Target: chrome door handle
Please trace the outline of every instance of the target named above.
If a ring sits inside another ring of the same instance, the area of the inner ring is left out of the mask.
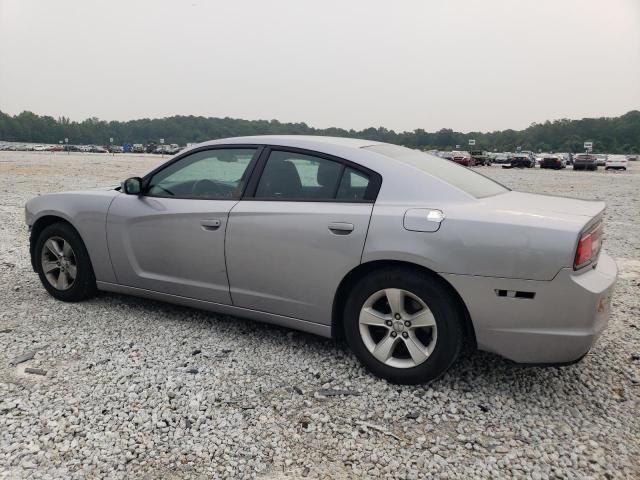
[[[347,235],[351,233],[354,229],[354,225],[350,223],[340,222],[333,222],[328,225],[329,230],[333,233],[337,235]]]
[[[221,221],[218,219],[203,219],[205,220],[201,220],[200,224],[204,230],[217,230],[221,225]]]

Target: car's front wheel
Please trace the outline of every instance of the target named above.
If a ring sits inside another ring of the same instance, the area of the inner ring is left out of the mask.
[[[464,338],[462,324],[462,312],[451,292],[436,277],[412,269],[397,268],[376,271],[360,280],[354,287],[347,301],[344,313],[345,337],[355,354],[369,371],[394,383],[413,384],[425,383],[441,376],[456,360],[462,348]]]
[[[55,298],[63,301],[74,302],[89,298],[96,293],[96,281],[88,253],[82,239],[72,226],[66,223],[61,222],[46,226],[37,238],[34,251],[36,268],[43,286]]]

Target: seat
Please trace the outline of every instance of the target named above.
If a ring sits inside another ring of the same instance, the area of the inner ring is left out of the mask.
[[[302,184],[297,170],[294,164],[286,159],[279,159],[271,158],[268,162],[266,166],[256,192],[256,197],[263,197],[300,198],[302,191]]]
[[[328,161],[321,161],[318,165],[316,180],[320,187],[317,193],[317,198],[322,199],[329,199],[333,198],[336,191],[338,182],[340,179],[340,175],[342,171],[342,165],[336,162]]]

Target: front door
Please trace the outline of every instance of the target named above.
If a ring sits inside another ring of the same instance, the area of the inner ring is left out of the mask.
[[[122,285],[224,304],[231,304],[224,252],[225,238],[229,212],[239,199],[253,158],[256,152],[255,148],[220,148],[193,153],[168,165],[155,173],[146,181],[145,192],[141,196],[121,194],[112,202],[107,219],[107,235],[109,251],[118,283]]]

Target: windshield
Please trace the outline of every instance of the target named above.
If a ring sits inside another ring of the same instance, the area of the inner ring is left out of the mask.
[[[394,145],[382,144],[365,147],[365,149],[381,154],[417,168],[477,198],[482,198],[507,192],[509,189],[491,179],[472,170],[445,159],[439,158],[420,151]]]

